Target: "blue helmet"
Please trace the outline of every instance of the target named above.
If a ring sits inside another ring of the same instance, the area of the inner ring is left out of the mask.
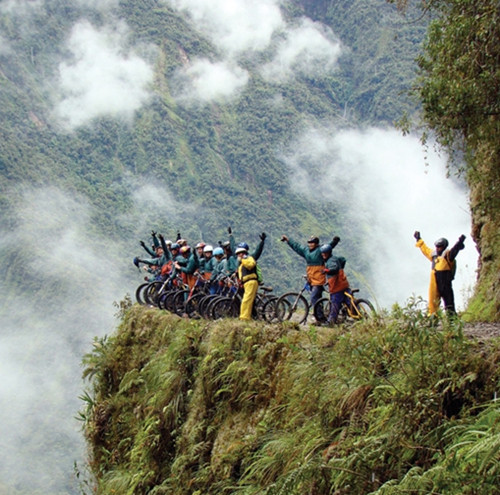
[[[247,252],[249,249],[249,245],[245,242],[241,242],[237,245],[237,249],[245,249]]]
[[[331,253],[332,251],[332,246],[329,244],[325,244],[321,246],[320,251],[322,253]]]
[[[224,255],[224,252],[222,248],[220,247],[218,247],[213,250],[213,255],[216,256],[220,255]]]
[[[171,250],[175,249],[179,249],[180,248],[179,244],[175,243],[174,243],[172,244],[171,244],[170,248]]]

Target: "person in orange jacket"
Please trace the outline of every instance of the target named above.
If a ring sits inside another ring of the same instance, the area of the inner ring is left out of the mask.
[[[448,313],[455,314],[455,310],[454,295],[452,285],[452,281],[454,277],[456,265],[455,259],[459,251],[464,249],[464,245],[465,235],[461,235],[456,243],[451,249],[447,249],[448,245],[448,240],[444,238],[439,238],[434,244],[435,249],[429,248],[421,238],[419,231],[414,231],[414,237],[416,241],[416,247],[420,248],[425,257],[432,262],[429,289],[429,294],[428,311],[430,315],[436,313],[439,308],[441,298],[443,301],[445,309]]]
[[[321,245],[320,251],[325,263],[323,270],[323,272],[326,276],[330,297],[330,311],[327,320],[328,324],[335,324],[337,321],[338,314],[342,304],[346,298],[344,292],[349,289],[349,283],[343,269],[346,262],[345,258],[332,255],[332,247],[330,244]]]

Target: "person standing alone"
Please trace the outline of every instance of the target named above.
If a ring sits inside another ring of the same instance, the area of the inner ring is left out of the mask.
[[[461,235],[456,243],[451,249],[447,249],[449,243],[447,239],[443,238],[439,238],[434,244],[434,250],[427,246],[421,237],[419,231],[415,231],[414,236],[416,243],[416,247],[420,248],[425,257],[431,261],[431,272],[429,288],[429,296],[428,309],[429,315],[435,314],[439,308],[441,298],[443,301],[445,309],[449,314],[456,314],[452,282],[455,274],[456,264],[455,258],[460,250],[464,249],[464,245],[465,235]]]

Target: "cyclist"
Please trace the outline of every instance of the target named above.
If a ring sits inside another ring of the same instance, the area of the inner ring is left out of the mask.
[[[338,314],[343,302],[346,302],[345,291],[349,290],[349,283],[343,269],[346,262],[345,258],[332,255],[332,248],[331,244],[326,244],[320,247],[320,251],[325,263],[323,270],[323,272],[326,276],[330,297],[330,312],[327,318],[327,324],[335,324],[337,321]]]
[[[153,241],[151,248],[150,248],[146,245],[144,241],[140,240],[140,244],[143,248],[149,255],[151,257],[156,257],[156,249],[159,245],[159,244],[156,231],[152,231],[151,234]]]
[[[250,256],[254,258],[257,262],[262,254],[265,242],[267,235],[264,231],[259,235],[260,241],[254,251]],[[240,245],[237,246],[232,233],[232,228],[228,226],[229,242],[231,253],[235,252],[236,248]],[[227,246],[227,240],[223,245],[223,246]],[[236,258],[236,267],[238,264]],[[247,252],[249,249],[247,246]]]
[[[203,261],[204,259],[203,267],[203,271],[202,273],[205,280],[209,280],[214,269],[215,264],[217,259],[213,256],[213,249],[212,245],[206,245],[203,249]]]
[[[181,260],[178,256],[174,262],[174,266],[176,270],[180,272],[184,282],[187,284],[190,289],[193,287],[196,282],[194,274],[198,267],[198,261],[196,255],[193,253],[191,253],[191,249],[189,245],[185,245],[180,248],[180,254],[182,258]]]
[[[215,259],[214,266],[212,273],[210,277],[210,293],[212,294],[219,293],[222,280],[226,275],[226,259],[224,253],[223,247],[218,247],[213,250],[213,255]]]
[[[324,261],[320,251],[319,240],[318,236],[311,236],[307,242],[307,246],[300,245],[299,243],[291,239],[286,235],[282,235],[281,240],[282,242],[286,242],[294,251],[306,260],[306,272],[309,284],[311,285],[311,307],[321,298],[325,282],[326,284],[326,277],[323,272],[324,266]],[[333,248],[337,245],[341,238],[335,236],[329,244]]]
[[[251,320],[252,310],[258,288],[258,278],[256,268],[256,262],[254,258],[248,255],[248,249],[241,244],[236,249],[235,253],[238,260],[238,277],[243,287],[243,297],[241,303],[239,320]]]
[[[206,244],[202,241],[201,241],[195,246],[195,250],[194,253],[196,257],[197,261],[198,270],[200,274],[204,274],[205,261],[205,257],[203,251]]]
[[[451,249],[447,249],[448,245],[448,240],[444,238],[440,238],[434,243],[435,249],[433,250],[425,244],[420,235],[420,231],[414,231],[414,237],[416,241],[416,247],[419,247],[424,256],[432,262],[429,290],[429,304],[428,311],[430,316],[436,313],[440,304],[440,299],[443,299],[445,310],[450,314],[455,314],[454,293],[453,294],[452,282],[455,273],[456,263],[455,259],[459,251],[465,248],[464,243],[466,235],[461,235],[456,243]]]

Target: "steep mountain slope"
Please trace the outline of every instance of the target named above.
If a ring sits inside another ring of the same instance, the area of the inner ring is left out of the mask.
[[[406,492],[482,494],[497,494],[499,461],[495,451],[498,440],[498,405],[494,395],[498,381],[498,338],[482,345],[465,337],[459,320],[442,321],[426,319],[418,308],[410,306],[364,324],[334,329],[239,322],[233,319],[210,324],[184,321],[168,314],[135,306],[127,313],[117,333],[109,339],[96,341],[94,351],[86,357],[86,372],[93,384],[82,415],[91,452],[91,465],[97,493],[152,493],[189,494],[198,493],[293,494],[316,493],[384,494]]]

